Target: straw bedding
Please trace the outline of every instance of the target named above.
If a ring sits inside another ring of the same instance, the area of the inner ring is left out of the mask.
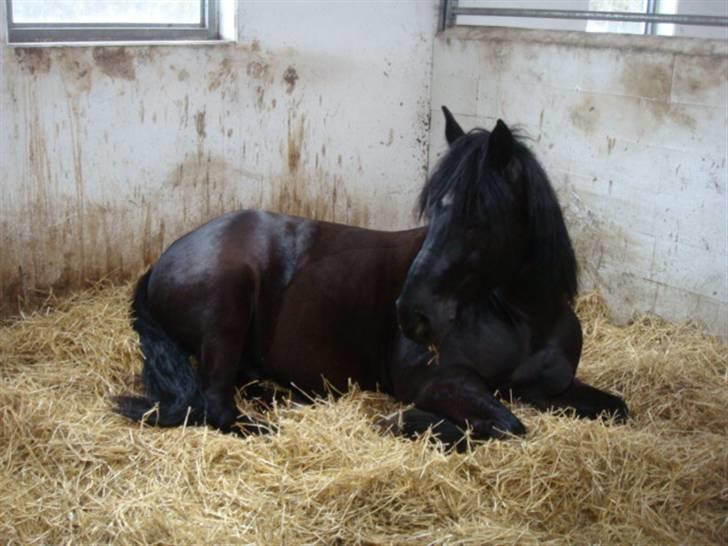
[[[597,295],[582,297],[577,308],[584,322],[586,341],[580,377],[625,396],[634,415],[627,426],[613,426],[515,407],[529,429],[527,438],[481,444],[464,454],[448,453],[422,439],[412,442],[383,434],[375,425],[376,417],[394,411],[398,406],[382,395],[354,390],[338,400],[325,400],[306,406],[280,404],[268,415],[280,433],[243,439],[201,428],[155,429],[128,422],[110,412],[110,396],[129,390],[140,364],[137,341],[127,319],[128,286],[106,286],[54,303],[52,309],[0,327],[0,536],[5,543],[243,543],[276,544],[331,543],[464,544],[542,543],[725,544],[728,531],[728,351],[725,345],[693,328],[644,317],[623,328],[612,326]]]

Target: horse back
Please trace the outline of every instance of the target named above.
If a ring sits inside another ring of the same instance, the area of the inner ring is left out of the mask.
[[[231,332],[245,338],[245,365],[256,369],[257,375],[296,385],[308,391],[321,392],[323,377],[337,388],[346,388],[349,377],[369,389],[379,383],[397,329],[394,304],[412,259],[419,249],[424,233],[420,230],[385,232],[258,211],[248,210],[231,213],[215,219],[184,236],[171,245],[153,266],[149,284],[150,307],[156,318],[177,342],[189,352],[198,354],[206,337],[220,335],[219,329],[245,324],[245,331]]]

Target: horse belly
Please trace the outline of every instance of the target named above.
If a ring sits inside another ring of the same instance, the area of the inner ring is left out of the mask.
[[[324,393],[328,385],[341,392],[346,392],[350,382],[355,382],[362,388],[368,390],[375,389],[379,381],[379,374],[382,362],[378,359],[375,340],[369,340],[370,347],[366,347],[368,336],[353,324],[348,324],[340,318],[336,325],[334,317],[310,312],[303,314],[282,313],[277,324],[272,348],[264,365],[266,371],[273,377],[283,383],[291,383],[306,392],[317,394]],[[359,333],[355,340],[354,332]]]
[[[284,294],[277,320],[267,365],[274,377],[283,382],[292,382],[308,392],[321,393],[325,382],[341,391],[346,391],[351,380],[366,390],[375,389],[381,382],[381,376],[391,353],[391,341],[397,329],[394,311],[394,298],[377,290],[368,273],[354,272],[336,260],[298,273]]]

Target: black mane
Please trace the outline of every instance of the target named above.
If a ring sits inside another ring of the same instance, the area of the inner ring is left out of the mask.
[[[431,216],[436,210],[436,205],[446,196],[450,196],[454,214],[470,223],[483,223],[503,217],[503,210],[513,210],[512,200],[522,199],[528,225],[528,256],[521,276],[530,294],[558,294],[572,303],[578,288],[577,263],[558,200],[545,171],[529,149],[524,145],[520,136],[514,134],[512,156],[506,167],[495,166],[487,154],[490,132],[483,129],[475,129],[453,142],[447,154],[441,159],[420,193],[417,210],[421,218]]]
[[[483,129],[476,128],[454,142],[447,153],[441,158],[432,175],[425,184],[419,196],[417,210],[420,218],[427,217],[431,210],[431,205],[438,203],[449,194],[452,198],[452,205],[457,215],[468,219],[486,217],[491,206],[497,205],[497,195],[491,195],[499,186],[485,167],[485,159],[490,133]]]

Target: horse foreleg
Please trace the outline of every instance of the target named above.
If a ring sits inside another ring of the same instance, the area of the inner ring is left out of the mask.
[[[451,423],[461,430],[460,438],[464,437],[464,430],[469,428],[472,432],[472,437],[476,439],[503,438],[509,435],[520,435],[526,432],[525,427],[513,413],[494,397],[489,387],[478,374],[466,367],[454,366],[444,366],[424,374],[408,374],[407,385],[402,387],[402,397],[394,395],[401,399],[413,402],[418,412],[404,413],[403,417],[406,421],[405,430],[417,430],[442,420],[447,428],[443,429],[451,440],[454,432],[447,424]]]
[[[378,424],[382,429],[411,439],[415,439],[429,430],[438,439],[447,446],[454,446],[461,452],[466,446],[464,441],[465,431],[447,418],[420,409],[416,407],[411,407],[380,420]]]
[[[537,385],[521,386],[513,389],[514,396],[541,410],[558,409],[565,409],[572,410],[578,417],[594,419],[602,415],[609,417],[614,417],[617,422],[625,422],[629,414],[628,408],[624,400],[617,396],[591,386],[575,378],[570,386],[565,390],[557,394],[549,394]]]
[[[511,390],[517,398],[541,410],[558,409],[569,409],[582,418],[595,418],[603,414],[614,416],[617,421],[624,422],[628,415],[628,409],[623,399],[584,383],[575,378],[581,354],[582,344],[582,330],[578,319],[571,308],[565,307],[554,328],[551,339],[541,350],[531,355],[524,366],[513,375]]]

